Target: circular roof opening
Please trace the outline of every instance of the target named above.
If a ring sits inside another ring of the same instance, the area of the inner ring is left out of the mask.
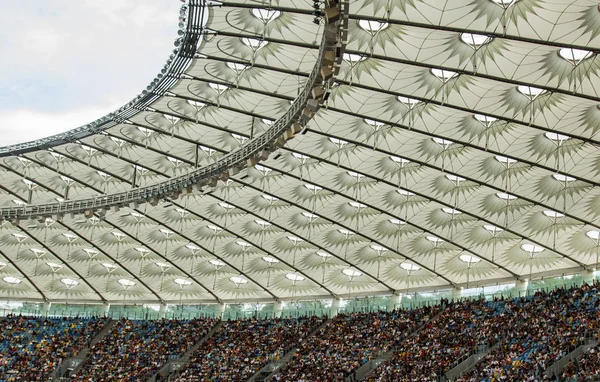
[[[403,269],[409,272],[417,271],[421,269],[421,267],[415,264],[410,263],[406,262],[404,262],[399,265],[402,269]]]
[[[517,90],[521,93],[530,98],[533,99],[542,94],[546,92],[546,90],[530,86],[524,86],[522,85],[517,87]]]
[[[20,283],[23,281],[20,279],[15,277],[9,276],[5,276],[7,277],[3,277],[3,281],[9,284],[15,285]]]
[[[133,281],[128,279],[119,279],[117,282],[124,287],[131,287],[137,284]]]
[[[358,277],[362,275],[362,272],[359,271],[354,269],[346,269],[342,270],[342,273],[351,278],[353,278]]]
[[[460,36],[461,40],[465,43],[475,48],[477,48],[485,44],[489,43],[492,39],[491,37],[485,35],[468,33],[462,33]]]
[[[231,278],[230,276],[230,281],[231,281],[237,285],[247,284],[248,282],[248,280],[240,276],[232,276]]]
[[[470,265],[470,264],[477,263],[481,261],[481,258],[475,256],[464,254],[459,256],[459,259],[464,262]]]
[[[247,46],[254,50],[258,50],[266,46],[269,42],[264,40],[260,40],[252,38],[242,38],[242,42]]]
[[[79,282],[73,279],[69,278],[66,278],[59,280],[68,287],[73,287],[79,284]]]
[[[301,281],[305,279],[303,276],[295,273],[288,273],[287,275],[286,273],[286,278],[287,278],[292,281],[295,282]]]
[[[175,284],[182,286],[187,286],[192,284],[192,282],[191,281],[179,278],[177,278],[173,280]]]
[[[559,51],[559,56],[572,63],[576,65],[580,62],[592,56],[593,52],[585,50],[576,49],[570,48],[561,48]]]
[[[280,16],[281,12],[277,10],[271,10],[258,8],[254,8],[250,11],[254,16],[262,21],[262,22],[267,23],[274,20]]]
[[[382,22],[371,20],[359,20],[358,25],[363,29],[370,32],[375,33],[376,33],[388,27],[390,25],[386,22]]]

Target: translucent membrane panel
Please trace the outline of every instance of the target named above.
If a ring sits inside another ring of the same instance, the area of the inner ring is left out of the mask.
[[[413,196],[416,195],[412,192],[407,190],[401,189],[397,189],[396,192],[401,195],[406,196]]]
[[[458,73],[453,71],[445,70],[434,68],[432,70],[431,68],[431,73],[437,77],[444,82],[447,81],[452,78],[458,76]]]
[[[358,202],[352,201],[347,203],[349,204],[349,205],[357,209],[362,209],[367,207],[366,205]]]
[[[210,261],[208,262],[217,267],[220,267],[225,265],[225,263],[217,259],[208,260]]]
[[[583,60],[589,58],[594,54],[590,51],[577,49],[567,48],[563,48],[559,50],[559,55],[566,60],[574,64],[576,64]]]
[[[510,158],[502,156],[495,156],[495,159],[499,162],[507,166],[511,164],[517,163],[517,160]]]
[[[395,225],[404,225],[407,223],[404,221],[399,219],[393,218],[388,219],[388,221]]]
[[[516,196],[511,194],[505,193],[499,192],[501,193],[496,193],[496,196],[501,199],[504,200],[514,200],[518,198]]]
[[[248,248],[252,246],[252,245],[246,242],[242,241],[236,241],[236,244],[243,248]]]
[[[231,278],[230,276],[230,281],[231,281],[237,285],[246,284],[248,283],[248,280],[240,276],[232,276]]]
[[[304,240],[300,238],[295,236],[287,236],[288,241],[289,240],[295,244],[299,243],[303,241]]]
[[[409,272],[417,271],[417,270],[421,269],[421,267],[417,265],[410,263],[404,262],[399,265],[402,269],[403,269]]]
[[[261,259],[270,264],[278,263],[281,262],[277,259],[269,256],[265,256]]]
[[[466,179],[459,176],[454,175],[450,174],[446,174],[445,177],[449,180],[456,183],[460,183],[466,180]]]
[[[371,243],[370,248],[378,252],[381,252],[386,251],[388,250],[384,247],[377,244],[372,244]]]
[[[367,57],[362,55],[356,54],[343,53],[343,59],[351,64],[354,64],[362,61],[366,59]]]
[[[476,48],[488,43],[492,40],[492,38],[488,36],[484,35],[468,33],[462,33],[460,37],[462,41],[471,46]]]
[[[316,254],[324,259],[330,258],[333,257],[332,255],[324,251],[317,251]]]
[[[383,126],[386,125],[385,123],[369,119],[364,119],[365,123],[366,123],[372,127],[374,128],[378,128]]]
[[[268,41],[260,40],[252,38],[242,38],[242,42],[247,46],[254,50],[258,50],[268,45]]]
[[[110,271],[113,270],[117,269],[118,267],[117,265],[109,263],[102,263],[102,266],[106,268],[106,269]]]
[[[375,33],[380,31],[388,27],[388,23],[371,20],[359,20],[359,26],[363,29],[367,31]]]
[[[600,239],[600,231],[596,230],[591,230],[586,233],[587,234],[585,235],[591,239],[596,240],[596,241]]]
[[[454,143],[453,141],[437,137],[433,137],[432,140],[445,148],[446,148]]]
[[[274,20],[280,16],[281,12],[277,10],[272,10],[256,8],[253,8],[251,12],[257,18],[266,23],[267,23]]]
[[[504,231],[504,229],[497,227],[493,225],[492,225],[487,224],[483,226],[486,230],[494,234],[497,233]]]
[[[518,88],[516,89],[521,93],[532,99],[546,92],[546,90],[534,87],[528,86],[522,86],[524,85],[516,87]]]
[[[560,174],[552,174],[553,178],[561,182],[571,182],[576,180],[576,179],[570,176],[562,174],[558,173]]]
[[[434,236],[427,236],[426,239],[435,244],[444,242],[444,240],[438,237]]]
[[[3,281],[9,284],[14,285],[18,284],[22,282],[22,280],[18,278],[10,276],[5,276],[4,278],[3,276]]]
[[[544,249],[543,247],[537,245],[531,244],[523,244],[521,247],[522,250],[531,254],[538,253],[542,252]]]
[[[136,283],[134,281],[127,279],[119,279],[117,282],[121,285],[125,287],[131,287],[135,285]]]
[[[269,226],[271,226],[271,223],[267,222],[268,221],[259,220],[255,220],[254,222],[261,227],[264,227],[262,228]]]
[[[192,284],[192,282],[191,281],[179,278],[177,278],[173,280],[174,283],[180,286],[187,286]]]
[[[345,146],[349,142],[334,137],[330,137],[329,140],[333,143],[339,148],[341,148]]]
[[[557,133],[551,132],[547,132],[544,134],[546,138],[556,142],[561,143],[570,139],[570,137]]]
[[[199,247],[194,244],[190,243],[185,246],[185,247],[190,250],[192,251],[196,251],[200,250],[200,247]]]
[[[464,254],[459,256],[459,259],[464,262],[468,264],[471,264],[480,262],[481,260],[480,258],[475,256]]]
[[[444,207],[442,209],[443,213],[444,212],[451,215],[457,215],[463,213],[460,211],[452,208]]]
[[[362,272],[359,271],[354,269],[345,269],[341,271],[343,272],[342,273],[351,278],[358,277],[362,275]]]
[[[314,191],[318,191],[322,190],[322,187],[316,185],[310,184],[306,184],[303,186],[309,190]]]
[[[489,0],[492,2],[500,5],[504,7],[507,7],[511,5],[517,1],[519,0]]]
[[[550,210],[546,210],[542,213],[546,216],[552,218],[561,218],[565,216],[565,215],[559,212],[554,211]]]
[[[497,118],[481,114],[474,114],[474,118],[482,123],[487,126],[488,126],[494,122],[497,121]]]
[[[59,280],[68,287],[73,287],[79,284],[79,282],[70,278],[66,278]]]
[[[401,96],[397,96],[398,101],[410,107],[412,107],[422,101],[417,99]]]
[[[286,273],[286,278],[287,278],[292,281],[295,282],[301,281],[305,279],[303,276],[295,273],[288,273],[287,275]]]
[[[338,232],[346,236],[349,236],[354,234],[354,232],[344,229],[340,229],[342,228],[338,229]]]

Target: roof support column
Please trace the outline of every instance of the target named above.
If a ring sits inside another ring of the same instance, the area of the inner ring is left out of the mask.
[[[595,277],[594,276],[594,269],[590,268],[589,269],[585,269],[582,273],[582,282],[588,285],[592,285],[594,281]]]
[[[338,315],[342,299],[340,298],[334,298],[332,301],[331,311],[330,318],[332,318]]]
[[[274,318],[281,318],[282,314],[282,309],[283,305],[281,301],[276,301],[274,304],[273,310],[274,312]]]
[[[110,309],[110,303],[106,302],[105,301],[102,305],[102,310],[104,317],[108,317]]]
[[[456,301],[460,300],[461,296],[461,289],[456,287],[452,289],[451,294],[451,299],[452,301]]]
[[[528,279],[518,279],[515,283],[515,288],[517,295],[517,296],[522,297],[526,296],[528,287],[529,281]]]
[[[217,305],[217,310],[215,319],[216,318],[220,319],[218,320],[223,320],[224,315],[226,307],[226,305],[225,303],[221,303]]]
[[[159,310],[158,317],[159,319],[163,319],[165,318],[167,305],[163,303],[163,304],[160,305]]]
[[[394,293],[390,298],[388,306],[388,311],[390,311],[401,308],[402,297],[402,293]]]
[[[43,317],[47,317],[48,316],[51,305],[51,302],[49,301],[44,301],[41,313]]]

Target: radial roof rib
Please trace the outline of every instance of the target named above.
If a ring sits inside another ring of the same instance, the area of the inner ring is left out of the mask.
[[[595,1],[526,0],[510,1],[481,0],[425,1],[362,0],[340,4],[351,19],[342,18],[335,37],[325,29],[326,17],[314,24],[313,1],[217,1],[208,6],[207,26],[191,50],[192,33],[185,32],[176,55],[186,68],[168,69],[168,88],[158,88],[160,80],[128,108],[65,139],[0,151],[2,214],[6,222],[0,228],[6,265],[0,274],[30,278],[33,286],[0,285],[0,295],[36,299],[42,289],[47,299],[158,303],[241,302],[347,297],[480,286],[573,273],[600,266],[600,60],[600,11]],[[329,50],[337,39],[335,84],[315,75],[328,60],[319,44]],[[64,263],[65,243],[63,227],[83,239],[73,245],[75,259],[59,270],[46,264]],[[87,273],[86,281],[103,295],[95,295],[84,282],[69,289],[52,281],[54,269],[73,279]],[[21,227],[38,226],[30,232],[48,247],[37,251],[11,234]],[[326,96],[318,105],[307,104],[311,81],[325,85]],[[39,226],[27,217],[45,218],[55,215],[63,222]],[[111,263],[134,285],[117,283]],[[275,131],[286,136],[274,143],[263,138]],[[308,115],[291,131],[292,116]],[[267,150],[238,155],[253,150],[258,141]],[[47,294],[44,285],[61,287]]]
[[[1,260],[6,260],[10,265],[12,267],[18,272],[18,276],[24,277],[27,281],[35,290],[41,297],[43,301],[47,301],[48,299],[44,292],[33,281],[29,276],[27,272],[25,272],[12,260],[7,256],[5,252],[0,249],[0,253],[4,258]],[[3,278],[2,282],[11,285],[22,282],[19,277],[11,276],[12,272],[5,272],[6,265],[2,269]],[[25,292],[20,289],[15,293],[9,293],[14,291],[9,286],[9,289],[3,288],[4,290],[10,292],[4,294],[14,298],[22,298],[26,300],[32,297],[25,297],[20,293]],[[12,277],[14,281],[10,282],[12,280],[6,281],[5,277]]]

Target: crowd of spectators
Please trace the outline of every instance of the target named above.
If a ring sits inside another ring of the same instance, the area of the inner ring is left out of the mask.
[[[302,341],[288,364],[275,376],[275,380],[282,381],[342,381],[369,360],[376,358],[389,350],[411,332],[427,321],[437,312],[437,308],[423,308],[411,310],[397,310],[390,312],[339,314],[324,326],[313,336]]]
[[[482,359],[474,368],[459,379],[461,381],[505,380],[536,381],[546,379],[554,379],[554,376],[545,376],[544,372],[547,368],[584,342],[586,336],[596,336],[600,327],[599,294],[600,290],[598,285],[585,285],[580,288],[558,289],[549,293],[537,293],[533,297],[515,299],[503,302],[505,307],[507,332],[502,342]]]
[[[216,320],[210,319],[142,321],[136,320],[120,319],[103,339],[93,346],[83,365],[72,378],[77,381],[95,382],[104,381],[134,382],[146,380],[154,374],[171,359],[178,358],[208,333],[211,328],[216,324]]]
[[[256,373],[269,362],[278,359],[302,338],[306,337],[320,325],[324,322],[324,318],[314,317],[276,319],[264,320],[248,319],[233,321],[228,321],[205,343],[191,356],[189,365],[174,380],[180,382],[211,381],[245,381]]]
[[[600,379],[600,344],[591,349],[580,358],[572,361],[565,367],[560,375],[561,380],[565,382],[574,382],[595,381]]]
[[[501,332],[504,328],[503,311],[502,304],[489,303],[484,300],[472,300],[468,301],[449,303],[434,319],[426,323],[418,333],[399,344],[392,359],[380,366],[372,380],[379,381],[436,381],[457,363],[467,357],[480,347],[489,345],[499,341]]]
[[[102,319],[90,318],[42,318],[15,316],[8,316],[0,320],[0,381],[23,381],[30,382],[41,381],[46,382],[62,361],[75,355],[88,344],[95,335],[102,330],[106,322]]]

